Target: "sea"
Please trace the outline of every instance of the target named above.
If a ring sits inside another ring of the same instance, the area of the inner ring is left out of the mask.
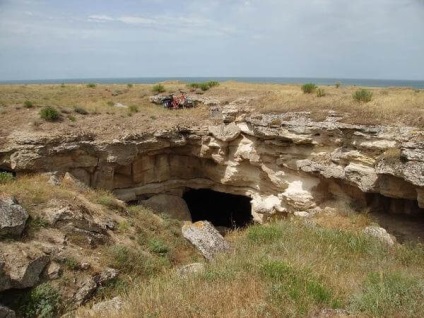
[[[341,83],[341,85],[371,87],[407,87],[417,89],[424,89],[424,80],[401,80],[379,79],[357,79],[335,78],[292,77],[132,77],[130,78],[85,78],[63,79],[20,80],[0,81],[0,84],[59,84],[84,83],[111,84],[151,84],[168,81],[177,81],[189,83],[207,81],[216,81],[221,82],[232,81],[252,83],[296,84],[313,83],[320,85],[333,85],[336,83]]]

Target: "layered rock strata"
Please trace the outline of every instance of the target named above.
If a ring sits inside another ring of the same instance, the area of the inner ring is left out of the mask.
[[[424,207],[424,131],[409,127],[365,126],[340,123],[335,114],[331,114],[325,121],[317,122],[310,119],[307,113],[253,114],[234,107],[223,110],[224,119],[222,124],[206,127],[177,127],[173,130],[159,131],[152,134],[130,135],[110,142],[97,140],[91,135],[66,136],[62,138],[54,138],[27,136],[9,138],[7,147],[0,150],[0,169],[15,171],[18,175],[22,173],[48,171],[68,172],[82,182],[92,187],[112,190],[121,199],[127,201],[144,200],[157,194],[165,194],[181,196],[186,188],[207,188],[222,192],[245,195],[252,199],[252,214],[257,222],[261,222],[272,216],[294,212],[312,210],[323,201],[332,198],[341,198],[360,206],[379,205],[394,213],[422,214]]]

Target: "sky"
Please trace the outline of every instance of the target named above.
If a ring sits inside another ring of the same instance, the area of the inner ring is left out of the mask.
[[[424,0],[171,0],[0,0],[0,80],[68,79],[74,78],[171,77],[306,77],[394,79],[424,80]]]

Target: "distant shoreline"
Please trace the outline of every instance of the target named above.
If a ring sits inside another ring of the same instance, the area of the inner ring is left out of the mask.
[[[125,84],[129,83],[136,84],[150,84],[167,81],[195,82],[212,80],[222,82],[229,81],[233,81],[249,83],[262,83],[285,84],[301,84],[311,82],[320,85],[333,85],[339,81],[342,85],[355,86],[378,87],[409,87],[419,89],[424,89],[424,80],[400,80],[378,79],[354,79],[332,78],[316,78],[274,77],[142,77],[138,78],[86,78],[64,79],[27,80],[14,80],[0,81],[0,85],[15,84],[71,84],[86,83],[109,84]]]

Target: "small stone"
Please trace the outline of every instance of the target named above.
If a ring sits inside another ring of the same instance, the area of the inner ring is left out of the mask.
[[[90,264],[86,262],[82,262],[79,267],[80,267],[81,270],[88,270],[91,266]]]
[[[117,296],[110,300],[105,301],[94,304],[92,308],[93,311],[98,314],[107,314],[112,312],[116,312],[120,311],[123,305],[123,302],[121,297]]]
[[[395,238],[387,232],[384,228],[377,226],[367,226],[363,231],[363,233],[376,238],[382,242],[392,247],[395,243]]]
[[[51,280],[58,279],[60,276],[61,272],[61,268],[59,264],[55,262],[51,262],[48,266],[47,269],[47,277]]]
[[[298,211],[294,212],[294,214],[296,217],[303,218],[309,218],[311,216],[310,213],[309,213],[305,211]]]
[[[187,277],[191,275],[203,272],[205,269],[205,265],[202,263],[194,263],[190,264],[183,266],[177,270],[178,275],[181,277]]]

